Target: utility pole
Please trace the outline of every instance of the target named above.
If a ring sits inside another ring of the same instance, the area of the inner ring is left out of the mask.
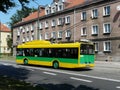
[[[40,5],[38,5],[38,12],[37,25],[37,40],[39,40],[40,33],[39,28],[39,17],[40,9]]]
[[[35,39],[39,40],[40,31],[39,30],[39,20],[40,8],[42,6],[38,5],[40,4],[34,1],[34,4],[35,2],[38,6],[38,10],[37,17],[37,28],[36,32],[37,38]]]

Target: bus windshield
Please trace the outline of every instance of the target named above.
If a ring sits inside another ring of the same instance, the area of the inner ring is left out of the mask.
[[[85,44],[81,44],[80,51],[81,56],[82,55],[87,54],[94,54],[94,45]]]

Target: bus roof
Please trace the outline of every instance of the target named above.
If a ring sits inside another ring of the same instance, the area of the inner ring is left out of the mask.
[[[34,41],[27,42],[23,44],[17,46],[17,48],[63,48],[70,47],[68,48],[73,48],[77,47],[75,48],[80,47],[80,44],[83,43],[84,44],[86,44],[82,42],[80,43],[78,42],[74,43],[50,43],[49,41],[41,40],[32,40]]]

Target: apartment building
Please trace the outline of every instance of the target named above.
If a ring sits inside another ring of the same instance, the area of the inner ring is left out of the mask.
[[[7,42],[7,38],[11,38],[11,31],[4,23],[3,25],[0,21],[0,54],[10,54],[10,48],[8,48]]]
[[[17,45],[28,41],[35,40],[48,40],[55,43],[62,42],[78,42],[82,40],[88,40],[92,41],[95,45],[95,49],[96,57],[97,60],[107,60],[120,61],[120,34],[120,1],[118,0],[54,0],[51,4],[44,7],[40,7],[39,9],[40,13],[39,11],[30,14],[29,16],[25,18],[20,22],[13,26],[13,38],[14,54],[16,53],[15,50]]]

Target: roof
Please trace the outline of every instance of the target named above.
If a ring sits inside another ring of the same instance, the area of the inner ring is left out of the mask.
[[[67,4],[66,9],[69,8],[82,4],[87,0],[67,0],[68,6]]]
[[[80,5],[86,2],[88,0],[66,0],[65,5],[65,9],[71,8],[75,6]],[[31,13],[30,15],[25,18],[23,18],[21,22],[17,23],[17,24],[28,21],[35,19],[39,18],[38,17],[38,11]],[[39,15],[39,17],[45,16],[45,8],[39,8],[41,9]]]
[[[5,32],[11,32],[11,30],[4,24],[0,23],[0,31]]]

